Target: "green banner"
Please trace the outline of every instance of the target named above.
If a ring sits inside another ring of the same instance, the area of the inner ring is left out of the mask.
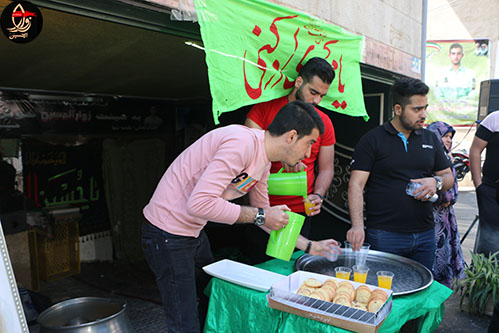
[[[213,100],[213,112],[215,123],[218,124],[218,118],[223,112],[232,111],[244,106],[266,101],[286,95],[292,89],[294,81],[304,63],[312,57],[321,57],[331,63],[336,72],[336,76],[320,106],[330,110],[353,116],[361,116],[368,119],[364,104],[359,63],[361,55],[362,36],[349,33],[316,17],[268,2],[257,0],[194,0],[195,6],[205,50],[211,93]]]

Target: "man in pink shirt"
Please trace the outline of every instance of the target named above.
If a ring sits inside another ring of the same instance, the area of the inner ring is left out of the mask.
[[[324,124],[312,105],[299,101],[285,105],[266,131],[235,125],[218,128],[206,134],[181,153],[169,167],[160,181],[150,201],[142,212],[149,223],[144,224],[142,230],[142,243],[146,259],[156,277],[166,314],[168,330],[172,332],[198,332],[200,328],[196,297],[203,298],[201,285],[196,293],[196,270],[213,261],[208,239],[203,229],[208,221],[230,224],[239,223],[254,223],[267,231],[280,229],[288,224],[288,216],[284,210],[291,210],[285,205],[269,206],[267,184],[271,161],[284,161],[292,167],[310,155],[312,146],[324,130]],[[321,255],[330,252],[329,245],[338,244],[333,240],[312,242],[301,236],[296,244],[299,249],[308,249],[310,254]],[[240,206],[228,201],[242,196],[249,192],[250,206]]]
[[[328,115],[316,108],[326,128],[311,148],[311,154],[295,166],[289,166],[283,161],[272,162],[271,173],[277,173],[283,166],[287,172],[297,172],[304,168],[307,172],[308,190],[307,188],[308,198],[315,205],[311,209],[311,214],[306,219],[301,232],[305,237],[309,237],[311,229],[311,217],[320,213],[322,201],[330,185],[334,175],[334,154],[335,134],[333,125]],[[335,76],[334,68],[323,58],[315,57],[308,60],[301,70],[294,84],[294,88],[289,95],[276,99],[254,105],[247,115],[245,125],[252,128],[266,129],[283,106],[292,101],[299,100],[318,105],[326,94]],[[294,212],[305,215],[304,198],[299,196],[284,196],[270,195],[270,205],[277,205],[286,204]],[[250,247],[265,248],[268,236],[258,229],[252,227],[247,235]],[[252,262],[257,263],[268,260],[263,251],[255,251],[249,255]],[[317,164],[317,173],[314,172]]]

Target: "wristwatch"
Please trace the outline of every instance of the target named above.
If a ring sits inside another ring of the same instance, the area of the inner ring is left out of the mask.
[[[254,224],[257,226],[261,226],[265,224],[265,214],[263,209],[262,208],[258,208],[258,211],[255,217],[254,218]]]
[[[436,187],[437,191],[441,191],[443,185],[441,179],[439,177],[435,176],[433,177],[436,181]]]

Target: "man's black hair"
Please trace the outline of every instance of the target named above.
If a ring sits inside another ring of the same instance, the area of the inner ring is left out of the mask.
[[[410,98],[415,95],[420,95],[424,96],[428,95],[429,87],[419,79],[409,78],[401,78],[396,81],[391,88],[393,101],[393,106],[398,104],[404,109],[406,105],[410,103]]]
[[[324,132],[324,124],[319,114],[313,105],[296,99],[295,101],[288,103],[280,109],[272,122],[267,129],[272,136],[279,136],[293,129],[297,131],[299,139],[312,133],[313,129],[317,128],[322,135]]]
[[[314,76],[318,76],[323,82],[327,84],[331,84],[335,77],[335,73],[332,65],[328,63],[325,59],[318,57],[314,57],[309,59],[305,65],[301,68],[299,75],[304,79],[305,83],[311,82]]]

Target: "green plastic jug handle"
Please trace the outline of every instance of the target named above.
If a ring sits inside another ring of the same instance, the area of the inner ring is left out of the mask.
[[[277,174],[281,174],[284,169],[284,167],[282,167],[277,173]]]

